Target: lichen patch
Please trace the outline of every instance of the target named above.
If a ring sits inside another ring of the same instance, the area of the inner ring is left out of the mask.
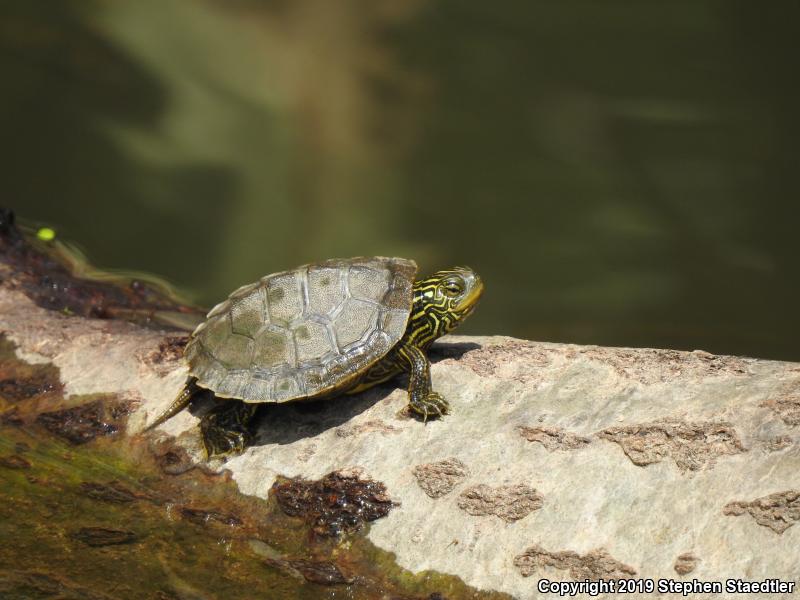
[[[780,387],[774,395],[761,403],[761,406],[768,408],[781,418],[786,425],[793,427],[800,425],[800,379],[796,379]]]
[[[342,438],[346,438],[374,432],[385,434],[398,433],[401,429],[388,424],[380,419],[374,419],[361,423],[343,426],[336,428],[336,435]]]
[[[93,401],[70,408],[48,412],[40,413],[36,418],[36,422],[52,433],[75,445],[89,442],[100,436],[112,435],[123,429],[126,418],[132,409],[131,402],[115,400],[114,396],[108,395]]]
[[[463,354],[458,361],[458,365],[467,367],[481,377],[490,377],[499,376],[505,365],[516,365],[525,367],[517,370],[514,374],[503,373],[501,374],[521,383],[530,383],[541,378],[540,370],[550,365],[553,360],[553,355],[561,351],[532,342],[517,340],[510,340],[500,344],[485,345]]]
[[[793,441],[791,437],[787,435],[779,435],[762,442],[763,449],[767,452],[774,452],[782,450],[792,445]]]
[[[660,462],[666,458],[671,458],[682,471],[697,471],[703,468],[712,466],[718,456],[738,454],[746,451],[735,429],[728,423],[704,422],[690,422],[674,419],[666,419],[655,422],[608,428],[597,433],[598,437],[620,444],[627,457],[638,466],[645,466]]]
[[[458,501],[458,507],[471,515],[480,516],[494,515],[509,523],[522,519],[532,512],[541,508],[543,504],[543,496],[533,488],[525,484],[509,485],[494,487],[484,484],[479,484],[469,488],[460,494]]]
[[[412,471],[420,488],[431,498],[438,498],[448,494],[470,474],[465,464],[456,458],[452,457],[436,462],[418,465]]]
[[[794,490],[787,490],[758,498],[749,502],[745,501],[734,501],[726,504],[723,510],[723,514],[731,516],[738,516],[748,513],[759,525],[767,527],[780,535],[800,520],[800,491]]]
[[[551,568],[568,571],[570,577],[576,580],[618,579],[636,576],[636,570],[632,567],[614,559],[604,548],[598,548],[584,555],[571,551],[550,552],[537,544],[528,548],[521,554],[514,558],[514,565],[524,578],[530,576],[545,568]]]
[[[530,442],[537,442],[544,446],[548,451],[553,452],[557,450],[567,451],[582,448],[590,444],[592,440],[587,437],[578,435],[567,431],[561,428],[549,427],[536,427],[520,426],[517,429],[521,436]]]
[[[698,350],[689,352],[665,349],[584,347],[578,352],[594,361],[600,362],[612,368],[618,376],[647,385],[672,381],[679,379],[700,379],[724,375],[742,376],[749,374],[749,364],[752,360],[730,356],[721,356]]]
[[[676,573],[680,575],[685,575],[693,572],[700,561],[700,559],[692,553],[683,553],[677,557],[673,567]]]

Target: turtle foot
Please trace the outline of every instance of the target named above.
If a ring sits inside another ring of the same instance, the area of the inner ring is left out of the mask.
[[[445,398],[440,394],[436,392],[431,392],[423,399],[409,402],[409,406],[410,410],[417,414],[422,416],[424,422],[431,418],[441,417],[449,412],[449,404]]]
[[[208,457],[222,456],[242,453],[252,442],[253,436],[249,428],[249,423],[252,419],[256,411],[255,405],[237,401],[225,401],[203,417],[200,423],[203,443]]]

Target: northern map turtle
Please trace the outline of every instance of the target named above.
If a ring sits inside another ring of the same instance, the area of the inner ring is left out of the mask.
[[[176,400],[146,428],[150,430],[185,408],[195,395],[207,390],[223,401],[200,420],[203,442],[209,457],[244,450],[251,437],[248,425],[260,403],[283,402],[358,393],[406,371],[409,375],[409,409],[426,419],[448,413],[448,402],[431,388],[430,363],[425,354],[433,341],[458,326],[474,309],[484,289],[480,277],[468,267],[456,267],[416,281],[417,264],[410,259],[381,257],[359,257],[347,259],[333,259],[270,275],[238,289],[208,313],[206,320],[195,329],[184,351],[189,367],[189,378]]]

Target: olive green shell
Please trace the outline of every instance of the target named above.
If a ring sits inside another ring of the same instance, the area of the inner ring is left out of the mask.
[[[259,281],[239,288],[207,315],[207,320],[194,331],[185,351],[191,374],[200,386],[210,389],[219,397],[237,398],[250,402],[280,402],[319,395],[345,386],[385,355],[403,337],[412,305],[412,289],[417,267],[413,261],[399,258],[360,257],[349,259],[335,259],[263,277]]]

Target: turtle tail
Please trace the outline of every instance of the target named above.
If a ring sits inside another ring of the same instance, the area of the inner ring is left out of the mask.
[[[200,388],[196,384],[197,379],[193,377],[189,377],[180,393],[164,412],[163,412],[149,425],[142,431],[148,431],[153,429],[178,413],[186,407]]]

